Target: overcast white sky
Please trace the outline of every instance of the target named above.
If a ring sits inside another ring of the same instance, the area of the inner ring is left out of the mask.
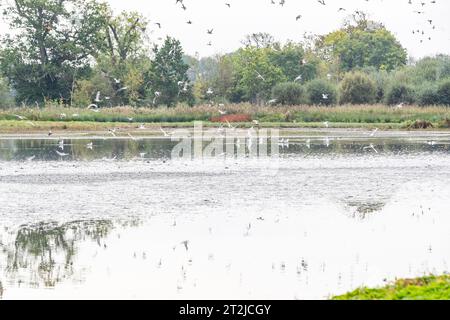
[[[373,20],[383,22],[400,40],[412,57],[419,57],[441,53],[450,54],[450,0],[436,0],[434,5],[431,0],[411,0],[412,4],[407,0],[325,0],[326,6],[322,5],[316,0],[286,0],[283,7],[278,4],[281,0],[274,0],[276,5],[271,4],[271,0],[183,0],[187,10],[183,10],[180,4],[176,5],[176,0],[107,0],[117,12],[124,10],[136,10],[145,15],[152,23],[151,39],[155,41],[159,38],[170,35],[180,39],[187,54],[193,54],[197,52],[202,56],[218,53],[230,52],[240,46],[240,42],[247,34],[257,32],[268,32],[278,40],[300,40],[305,31],[320,34],[327,33],[338,28],[346,16],[356,10],[366,11]],[[412,29],[425,30],[425,36],[412,35]],[[214,34],[209,36],[205,30],[214,28]],[[338,7],[344,7],[348,11],[338,13]],[[299,14],[303,15],[301,21],[296,21],[295,17]],[[7,28],[3,24],[0,28],[0,32],[6,32]],[[162,29],[156,27],[155,22],[161,23]],[[428,20],[433,19],[434,31]],[[231,8],[226,7],[225,3],[231,3]],[[419,15],[413,11],[425,11]],[[192,25],[187,24],[188,19],[192,21]],[[206,45],[211,40],[212,46]],[[425,39],[422,44],[419,39]],[[420,2],[426,3],[423,7]],[[432,40],[427,40],[430,35]]]

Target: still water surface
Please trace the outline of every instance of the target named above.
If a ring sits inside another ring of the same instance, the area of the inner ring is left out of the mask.
[[[450,135],[443,133],[426,133],[384,132],[372,137],[367,133],[356,131],[312,131],[291,135],[288,145],[281,145],[274,172],[274,157],[257,159],[213,157],[188,161],[171,160],[170,155],[175,142],[163,138],[115,139],[76,137],[65,138],[62,149],[57,139],[45,139],[40,136],[0,138],[0,296],[4,299],[90,298],[197,299],[321,299],[366,285],[379,286],[398,277],[410,277],[450,271]]]

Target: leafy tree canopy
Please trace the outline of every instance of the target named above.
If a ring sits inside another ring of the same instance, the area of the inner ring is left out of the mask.
[[[15,37],[5,36],[2,40],[2,49],[0,54],[2,74],[6,75],[16,92],[18,101],[32,103],[49,99],[59,99],[67,102],[70,98],[75,77],[81,77],[88,73],[92,56],[94,56],[102,39],[101,32],[104,28],[106,21],[107,5],[98,3],[94,0],[13,0],[11,5],[7,5],[3,12],[4,16],[9,20],[10,26],[15,32]]]
[[[350,71],[356,68],[371,67],[375,67],[379,70],[385,70],[390,71],[405,65],[407,60],[407,55],[406,51],[392,33],[381,24],[368,20],[364,14],[360,12],[353,16],[353,20],[345,23],[343,28],[323,36],[319,37],[316,45],[319,53],[326,59],[339,65],[339,69],[345,72]]]

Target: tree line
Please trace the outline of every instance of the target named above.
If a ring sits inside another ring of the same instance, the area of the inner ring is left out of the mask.
[[[102,107],[125,105],[149,107],[174,106],[182,102],[190,105],[250,102],[257,104],[301,104],[330,105],[340,103],[366,104],[371,103],[431,105],[435,104],[450,105],[450,57],[442,55],[416,61],[408,60],[407,53],[395,36],[381,24],[371,21],[361,11],[348,17],[340,29],[325,35],[305,36],[302,42],[280,43],[267,33],[250,34],[242,42],[242,47],[231,53],[202,58],[185,55],[179,41],[168,36],[161,45],[154,45],[149,36],[149,21],[137,12],[114,13],[108,5],[94,0],[15,0],[3,5],[3,14],[13,33],[2,36],[0,51],[0,107],[36,105],[40,107],[52,104],[81,107],[92,105]]]

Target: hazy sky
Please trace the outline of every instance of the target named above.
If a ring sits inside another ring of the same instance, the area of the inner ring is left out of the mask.
[[[436,0],[434,5],[432,0],[411,0],[412,4],[407,0],[325,0],[326,6],[322,5],[316,0],[286,0],[283,7],[279,5],[280,0],[274,0],[276,5],[271,4],[271,0],[183,0],[187,10],[183,10],[180,4],[175,4],[176,0],[107,0],[117,12],[124,10],[137,10],[151,20],[151,32],[150,37],[154,42],[168,34],[180,39],[187,54],[193,54],[197,52],[202,56],[232,51],[240,46],[240,42],[247,34],[257,32],[268,32],[278,40],[300,40],[305,32],[321,34],[335,30],[341,26],[344,18],[356,10],[367,12],[373,20],[383,22],[400,40],[407,49],[411,56],[418,57],[440,53],[450,53],[450,0]],[[425,30],[425,36],[413,35],[412,29]],[[214,35],[208,35],[206,30],[214,27]],[[345,12],[337,13],[340,7],[347,8]],[[300,21],[296,21],[295,16],[302,14]],[[156,27],[155,22],[161,23],[162,29]],[[424,14],[418,14],[413,11],[424,11]],[[231,8],[226,7],[225,3],[231,3]],[[1,31],[5,32],[7,27],[3,26]],[[192,21],[192,25],[187,24],[188,19]],[[427,20],[433,20],[432,26]],[[212,46],[206,45],[211,40]],[[425,39],[422,44],[419,39]],[[426,3],[423,7],[420,2]]]

